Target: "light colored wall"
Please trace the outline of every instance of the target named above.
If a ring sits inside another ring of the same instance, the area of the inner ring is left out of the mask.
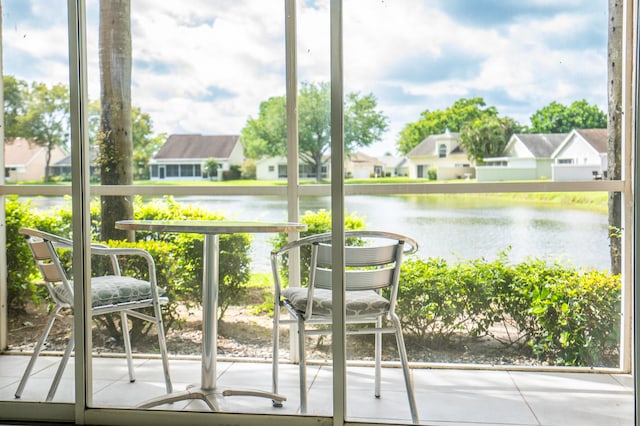
[[[497,167],[485,166],[476,166],[476,177],[478,182],[512,181],[523,180],[538,180],[536,168]]]
[[[572,140],[563,147],[555,156],[555,160],[564,159],[573,159],[576,166],[587,165],[596,165],[600,166],[601,160],[599,153],[594,150],[592,146],[580,138],[572,138]]]
[[[256,180],[270,180],[285,179],[278,177],[278,164],[286,164],[287,162],[285,157],[271,157],[269,158],[262,159],[256,162]],[[269,172],[269,166],[273,166],[273,171]]]
[[[600,174],[600,168],[592,165],[576,165],[554,164],[552,167],[552,181],[586,181],[594,179],[593,172],[597,170]]]

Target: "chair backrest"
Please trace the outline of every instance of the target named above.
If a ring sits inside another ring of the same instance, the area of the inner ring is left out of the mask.
[[[398,276],[403,254],[404,240],[395,240],[389,244],[373,246],[346,246],[344,258],[345,264],[345,287],[346,291],[375,290],[393,286]],[[310,285],[320,288],[330,289],[332,281],[332,245],[325,243],[314,243],[312,250],[312,256],[310,274]]]
[[[344,253],[345,267],[345,287],[347,291],[374,290],[390,288],[389,300],[390,304],[390,312],[394,312],[397,296],[397,292],[401,266],[404,255],[415,253],[418,248],[417,242],[413,239],[403,235],[381,231],[345,231],[346,244]],[[309,283],[312,294],[314,288],[330,289],[332,281],[332,260],[331,233],[325,233],[305,237],[287,244],[281,248],[272,252],[271,257],[272,268],[276,282],[276,296],[279,297],[280,287],[280,282],[278,270],[278,257],[298,247],[311,246],[311,257],[309,267]]]
[[[52,234],[28,228],[21,228],[18,232],[24,235],[34,258],[36,264],[48,288],[50,294],[56,303],[67,306],[72,306],[73,302],[73,287],[61,262],[58,253],[57,248],[72,248],[72,241]]]

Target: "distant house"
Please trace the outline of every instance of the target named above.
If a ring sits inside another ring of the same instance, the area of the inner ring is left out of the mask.
[[[377,159],[361,152],[356,152],[348,156],[348,157],[345,161],[345,171],[348,177],[355,179],[368,179],[372,177],[383,177],[383,163]]]
[[[287,166],[287,158],[283,156],[277,156],[275,157],[267,157],[260,159],[255,162],[256,170],[256,180],[282,180],[287,179],[288,175]],[[300,162],[298,168],[300,179],[317,179],[317,173],[316,168],[312,165]],[[320,171],[320,179],[326,179],[330,177],[330,165],[329,156],[326,156]]]
[[[505,148],[501,157],[485,158],[483,166],[476,166],[476,177],[478,182],[527,180],[550,179],[552,175],[553,153],[559,147],[566,137],[566,132],[556,134],[516,134],[512,135]]]
[[[473,177],[475,171],[465,151],[459,143],[459,134],[448,132],[443,134],[431,135],[426,138],[407,154],[408,164],[408,173],[410,178],[425,178],[429,177],[429,171],[434,172],[438,180],[447,180]]]
[[[382,157],[378,158],[382,164],[383,170],[383,176],[388,176],[392,177],[401,176],[408,176],[408,159],[405,157],[398,157],[387,154]]]
[[[607,129],[576,129],[569,133],[560,146],[554,151],[552,155],[554,162],[552,169],[553,171],[552,176],[554,181],[573,181],[599,179],[606,177],[608,157],[607,158],[608,136]]]
[[[10,182],[27,181],[39,181],[44,180],[45,175],[47,148],[21,137],[13,139],[7,139],[4,146],[5,172],[5,179]],[[60,147],[56,146],[51,152],[50,165],[54,164],[68,155],[66,151]]]
[[[66,157],[56,162],[50,168],[50,172],[51,176],[59,176],[67,180],[71,180],[71,174],[72,156],[68,154]],[[99,172],[99,167],[97,163],[97,154],[98,148],[95,146],[90,146],[90,176],[93,177],[97,176]]]
[[[151,180],[158,180],[168,179],[173,180],[188,180],[208,178],[204,166],[207,160],[212,159],[216,160],[218,164],[218,173],[211,178],[221,179],[223,171],[230,170],[231,166],[240,166],[244,160],[243,148],[238,135],[210,135],[188,134],[186,135],[170,135],[162,147],[149,162],[151,169]]]

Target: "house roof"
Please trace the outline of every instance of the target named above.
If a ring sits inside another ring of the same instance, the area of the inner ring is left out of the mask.
[[[385,156],[379,158],[379,160],[383,163],[384,167],[395,168],[404,166],[407,161],[406,157],[398,157],[390,155],[383,155]]]
[[[37,155],[46,150],[43,146],[37,145],[35,142],[19,137],[14,139],[7,139],[4,146],[5,156],[5,167],[25,166],[33,160]]]
[[[157,160],[160,159],[197,159],[220,158],[229,158],[234,148],[239,142],[239,135],[211,135],[189,134],[187,135],[170,135],[164,144],[153,158]]]
[[[576,129],[575,131],[599,153],[607,153],[608,149],[608,132],[606,128],[604,129]]]
[[[514,134],[513,137],[520,141],[531,153],[536,158],[551,158],[553,152],[560,146],[567,136],[567,133],[554,133],[552,134]]]
[[[448,154],[464,153],[462,148],[459,144],[459,133],[453,133],[447,132],[447,133],[435,135],[431,135],[426,138],[410,151],[407,155],[407,157],[418,156],[438,156],[438,142],[449,139],[452,142],[449,146]]]
[[[356,152],[349,155],[349,160],[353,163],[361,163],[368,164],[379,165],[381,166],[382,164],[377,158],[370,156],[361,152]]]

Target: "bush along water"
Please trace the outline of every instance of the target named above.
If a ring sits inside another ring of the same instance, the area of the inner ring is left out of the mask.
[[[442,258],[419,259],[414,257],[405,261],[401,275],[397,309],[405,329],[410,333],[428,342],[449,342],[454,335],[489,336],[507,346],[516,346],[529,353],[540,361],[550,365],[585,366],[618,366],[621,287],[620,276],[601,271],[576,269],[554,262],[532,259],[513,265],[508,264],[506,253],[501,253],[495,261],[480,259],[450,264]]]
[[[165,306],[164,317],[166,328],[179,327],[184,320],[178,312],[178,307],[182,305],[188,308],[199,306],[201,301],[203,236],[198,234],[136,232],[137,242],[109,241],[103,243],[113,247],[137,247],[147,250],[154,258],[158,283],[169,298],[169,304]],[[43,287],[34,285],[41,280],[24,237],[17,232],[20,227],[31,227],[65,237],[71,237],[71,212],[69,208],[55,208],[45,212],[34,212],[28,202],[24,204],[10,198],[6,210],[8,228],[7,239],[9,300],[11,309],[23,310],[30,299],[40,304],[47,294]],[[247,234],[220,235],[220,272],[223,279],[219,293],[219,317],[223,316],[228,306],[247,292],[246,286],[250,277],[250,259],[251,236]],[[224,219],[224,215],[200,208],[184,206],[169,198],[142,204],[140,197],[135,199],[134,219],[195,219],[218,220]],[[143,259],[134,256],[123,258],[122,273],[135,272],[143,277],[149,273]],[[106,329],[111,336],[120,336],[118,318],[107,316],[94,319],[98,324]],[[99,208],[97,204],[91,206],[91,227],[93,241],[99,241]],[[133,343],[150,329],[145,322],[132,319],[131,335]],[[67,268],[71,269],[71,253],[61,253]],[[103,267],[95,258],[91,268],[97,273]]]
[[[408,257],[403,264],[397,310],[406,333],[427,345],[434,343],[445,344],[458,336],[489,337],[506,346],[517,348],[542,362],[552,365],[591,366],[618,366],[621,287],[620,276],[601,271],[576,269],[556,262],[532,258],[517,264],[510,264],[506,250],[494,260],[479,259],[453,262],[440,258],[421,259],[418,254]],[[156,263],[158,282],[171,301],[165,310],[166,329],[180,326],[182,320],[177,308],[199,306],[201,297],[203,236],[196,234],[147,233],[136,232],[137,242],[109,241],[107,245],[119,247],[140,247],[150,252]],[[10,196],[6,202],[8,302],[9,310],[24,310],[30,300],[40,303],[46,299],[46,290],[33,284],[40,281],[29,250],[18,228],[26,226],[69,237],[72,225],[70,208],[57,208],[38,213],[30,205]],[[224,315],[226,307],[245,296],[250,276],[250,234],[220,235],[220,266],[223,279],[219,294],[220,316]],[[136,219],[224,219],[223,214],[177,203],[169,196],[162,200],[144,203],[139,198],[135,198],[134,215]],[[301,219],[309,228],[302,236],[331,231],[330,211],[306,212]],[[99,241],[99,207],[91,205],[91,227],[93,240]],[[366,222],[355,214],[345,218],[345,229],[363,229]],[[124,266],[124,270],[146,274],[146,268],[139,259],[131,258]],[[98,322],[113,336],[119,336],[117,319]],[[148,332],[142,322],[132,327],[132,340]],[[286,244],[287,234],[279,234],[272,240],[274,248]],[[270,311],[274,305],[268,290],[261,310]],[[302,253],[303,278],[309,270]],[[71,263],[70,256],[65,256],[67,263]]]

